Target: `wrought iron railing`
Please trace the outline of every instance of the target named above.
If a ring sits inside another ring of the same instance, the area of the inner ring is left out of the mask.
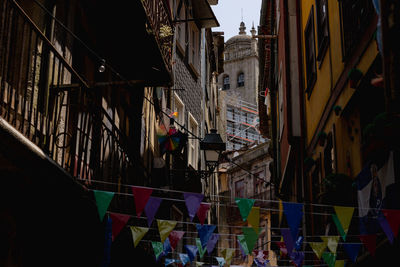
[[[6,120],[27,138],[37,145],[51,158],[74,177],[88,180],[93,179],[106,180],[124,178],[133,161],[127,150],[128,144],[124,134],[120,131],[115,120],[109,116],[102,106],[102,100],[96,88],[89,88],[85,81],[71,66],[72,56],[68,58],[63,55],[64,47],[58,43],[52,44],[30,18],[24,12],[15,1],[6,0],[0,2],[0,116]]]
[[[174,29],[171,18],[169,7],[165,0],[141,0],[149,21],[151,25],[148,31],[152,33],[156,39],[164,59],[165,64],[167,69],[171,74],[172,68],[171,62],[172,56],[172,38]]]

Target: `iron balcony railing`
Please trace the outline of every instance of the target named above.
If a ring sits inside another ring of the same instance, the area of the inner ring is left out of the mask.
[[[0,1],[0,116],[6,120],[21,133],[39,147],[51,158],[74,177],[84,179],[99,179],[104,180],[122,178],[126,175],[127,169],[132,167],[133,161],[128,152],[128,142],[125,136],[119,129],[114,119],[109,116],[102,106],[101,96],[96,88],[89,88],[82,77],[71,67],[72,56],[68,59],[62,55],[64,48],[57,42],[57,47],[51,42],[46,37],[29,17],[24,12],[14,0]]]

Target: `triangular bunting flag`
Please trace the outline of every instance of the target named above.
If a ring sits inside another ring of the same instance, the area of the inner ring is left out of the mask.
[[[185,203],[189,214],[190,220],[191,221],[192,221],[200,205],[202,200],[203,200],[204,196],[203,194],[195,193],[188,193],[186,192],[182,195],[184,195]]]
[[[288,251],[284,242],[280,241],[276,242],[276,243],[278,247],[279,247],[281,256],[284,256],[288,254]],[[288,234],[291,238],[290,230],[288,229],[287,229],[288,230]]]
[[[150,197],[144,209],[147,217],[148,227],[150,227],[153,220],[155,216],[162,201],[162,199],[157,197]]]
[[[247,219],[249,224],[253,227],[253,228],[258,234],[259,229],[260,219],[260,207],[255,207],[253,206],[249,214]]]
[[[235,197],[235,201],[238,207],[243,220],[244,221],[246,221],[249,214],[255,202],[255,200],[254,199],[236,198]]]
[[[323,260],[327,263],[329,267],[335,267],[336,255],[332,253],[326,252],[324,252],[322,256]]]
[[[166,238],[166,239],[163,244],[163,255],[167,256],[172,250],[170,243],[169,238]]]
[[[321,236],[321,240],[322,238],[323,242],[326,242],[328,249],[334,254],[336,254],[338,243],[340,237],[338,236]]]
[[[225,263],[225,259],[222,257],[215,257],[219,265],[219,267],[223,267]]]
[[[344,241],[346,240],[346,236],[348,232],[349,226],[351,222],[354,210],[354,207],[334,206],[335,211],[338,219],[341,225],[344,232],[344,236],[343,234],[342,237]]]
[[[198,267],[204,265],[204,262],[197,262],[196,260],[196,267]]]
[[[168,237],[170,242],[171,247],[174,251],[175,249],[177,245],[177,244],[181,238],[182,238],[185,233],[184,231],[172,231],[169,235]]]
[[[255,260],[253,260],[257,267],[266,267],[268,266],[268,262],[270,261],[260,261],[259,259],[255,258],[253,259]]]
[[[344,243],[343,246],[350,259],[354,262],[356,262],[357,257],[359,252],[359,250],[361,246],[361,244],[349,243]]]
[[[250,252],[247,245],[245,238],[245,236],[243,235],[237,235],[238,243],[239,241],[241,251],[245,256],[250,254]]]
[[[131,216],[129,215],[114,213],[110,213],[110,217],[112,220],[112,240],[114,241],[115,239],[127,223]]]
[[[136,247],[140,241],[148,231],[149,229],[149,228],[133,226],[130,227],[134,244],[134,247]]]
[[[371,234],[367,235],[360,235],[359,237],[360,239],[363,243],[372,256],[376,255],[375,254],[376,246],[376,234]]]
[[[219,238],[219,234],[214,233],[213,235],[212,233],[212,235],[208,241],[206,246],[208,254],[211,255],[211,254],[214,249],[217,242]]]
[[[292,260],[296,267],[302,267],[302,266],[304,259],[305,255],[304,252],[293,251],[290,256],[291,260]]]
[[[332,214],[332,218],[336,226],[339,233],[342,237],[345,242],[346,238],[346,234],[336,214]]]
[[[383,209],[382,211],[388,223],[389,224],[394,235],[394,237],[397,237],[398,235],[400,223],[400,210],[393,210]]]
[[[177,223],[177,221],[165,220],[161,220],[157,219],[157,222],[161,240],[162,244],[163,243],[175,227]]]
[[[300,251],[301,249],[301,247],[303,243],[304,238],[303,236],[299,236],[295,243],[295,250]]]
[[[392,230],[386,218],[382,215],[378,215],[378,221],[382,229],[385,233],[390,243],[393,244],[394,240],[394,235]]]
[[[327,240],[322,241],[324,242],[309,242],[310,245],[312,249],[319,259],[322,257],[322,253],[323,253],[327,246]]]
[[[146,205],[152,193],[153,189],[149,188],[140,187],[132,186],[132,190],[133,192],[137,216],[140,217],[142,213],[142,212]]]
[[[198,231],[202,246],[202,247],[206,246],[208,241],[216,228],[216,225],[204,225],[196,224],[196,227]]]
[[[97,190],[93,190],[94,195],[96,202],[100,221],[103,221],[104,216],[112,199],[114,195],[114,192],[101,191]]]
[[[230,265],[231,262],[235,251],[235,249],[230,248],[226,248],[222,250],[221,253],[223,256],[225,260],[225,263],[228,265]]]
[[[185,246],[187,253],[188,257],[189,255],[189,257],[191,263],[195,258],[198,251],[198,250],[197,246],[191,245],[185,245]]]
[[[334,267],[344,267],[345,261],[343,260],[336,260]]]
[[[208,203],[201,203],[199,208],[196,213],[199,220],[202,226],[204,223],[204,221],[206,217],[207,213],[210,208],[210,204]]]
[[[287,222],[291,231],[293,241],[294,240],[298,239],[297,238],[300,223],[302,219],[303,214],[302,210],[303,208],[303,204],[301,203],[283,202],[283,208],[285,216],[286,216]]]
[[[160,242],[151,241],[153,249],[155,256],[157,262],[158,260],[161,255],[163,251],[163,244]]]
[[[179,253],[179,257],[182,264],[184,267],[189,261],[190,263],[190,259],[188,255],[188,254]]]
[[[254,246],[256,243],[258,239],[258,234],[253,228],[249,227],[243,227],[242,229],[249,253],[250,252],[253,250]]]
[[[290,229],[286,228],[282,228],[281,230],[281,234],[283,238],[285,245],[287,249],[287,254],[290,256],[294,248],[294,244],[291,233]]]
[[[165,266],[167,266],[177,261],[175,259],[171,259],[167,258],[165,260]]]
[[[198,250],[200,258],[201,259],[202,259],[206,251],[206,250],[205,246],[204,249],[201,244],[200,238],[196,238],[196,243]]]

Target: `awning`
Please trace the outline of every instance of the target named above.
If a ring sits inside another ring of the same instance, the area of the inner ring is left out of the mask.
[[[201,26],[202,28],[206,28],[219,27],[220,25],[210,5],[207,0],[193,0],[192,2],[194,15],[194,19],[196,19]]]

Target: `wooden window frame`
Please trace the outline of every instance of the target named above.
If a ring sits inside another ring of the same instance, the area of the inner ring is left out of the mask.
[[[316,81],[317,75],[316,61],[315,44],[315,39],[314,16],[314,7],[312,6],[307,22],[304,32],[305,44],[305,60],[306,80],[307,84],[306,91],[308,95],[309,99]],[[307,43],[311,41],[313,43]],[[311,52],[310,50],[311,47]]]
[[[327,49],[329,45],[329,27],[328,6],[328,0],[316,0],[315,2],[316,6],[316,10],[317,30],[317,34],[318,50],[317,61],[322,62],[327,50]],[[323,8],[325,5],[325,12],[323,12]]]

